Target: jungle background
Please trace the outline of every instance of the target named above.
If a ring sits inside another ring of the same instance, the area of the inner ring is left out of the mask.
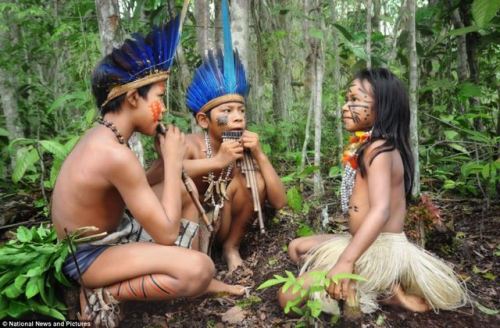
[[[406,229],[410,238],[454,264],[471,292],[471,304],[457,312],[415,314],[388,307],[353,322],[344,318],[336,318],[338,325],[394,327],[493,327],[499,318],[498,257],[500,253],[499,236],[500,124],[500,73],[499,0],[386,0],[281,0],[231,0],[233,42],[246,66],[251,87],[247,107],[249,129],[259,133],[263,146],[286,185],[289,206],[281,211],[267,213],[267,235],[260,237],[256,229],[249,234],[241,252],[248,266],[235,276],[227,275],[223,264],[216,259],[221,279],[257,286],[274,275],[297,270],[286,257],[286,246],[291,239],[321,231],[338,232],[346,229],[346,222],[339,217],[340,154],[348,136],[342,129],[340,115],[347,85],[356,71],[365,67],[388,67],[408,85],[412,114],[411,136],[418,169]],[[166,21],[180,11],[182,0],[1,0],[0,5],[0,196],[0,232],[5,239],[6,232],[21,226],[33,226],[50,220],[50,195],[61,164],[85,130],[94,124],[98,113],[90,91],[90,74],[98,60],[135,31],[147,32],[151,26]],[[301,318],[286,318],[275,301],[275,289],[253,290],[241,299],[218,297],[187,301],[126,304],[124,326],[218,327],[229,325],[250,327],[265,326],[295,326]],[[221,45],[220,1],[196,0],[190,4],[176,61],[169,80],[166,101],[169,111],[167,121],[175,123],[187,133],[197,129],[184,103],[184,95],[194,70],[207,50]],[[133,146],[146,167],[155,157],[151,139],[137,136]],[[4,285],[0,285],[0,311],[9,307]],[[23,315],[31,310],[28,305],[16,304],[9,313]],[[319,325],[333,325],[331,317],[321,316],[314,321]]]

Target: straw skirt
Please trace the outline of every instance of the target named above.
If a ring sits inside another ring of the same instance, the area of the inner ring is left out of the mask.
[[[467,294],[464,284],[449,265],[429,252],[408,241],[404,233],[381,233],[375,241],[355,263],[354,272],[368,280],[363,282],[356,282],[356,295],[362,312],[371,313],[378,309],[378,300],[391,296],[394,285],[399,284],[405,293],[419,296],[425,299],[435,312],[441,309],[450,310],[463,306],[467,301]],[[342,234],[324,242],[309,251],[305,257],[305,262],[299,274],[309,271],[327,271],[331,269],[349,243],[352,237],[350,234]],[[338,313],[338,303],[329,297],[325,291],[313,294],[313,298],[322,300],[323,311],[331,313]]]

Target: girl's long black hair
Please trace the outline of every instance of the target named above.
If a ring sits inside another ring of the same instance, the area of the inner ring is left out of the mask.
[[[407,91],[403,83],[391,72],[384,68],[378,68],[374,69],[365,69],[357,73],[354,77],[361,82],[366,81],[371,84],[374,101],[375,120],[372,131],[371,140],[360,148],[358,152],[358,163],[362,177],[366,176],[366,169],[363,159],[366,148],[372,143],[377,140],[384,140],[383,144],[375,149],[374,156],[370,159],[369,166],[372,163],[375,157],[382,153],[397,149],[401,155],[404,168],[404,180],[406,197],[408,198],[412,191],[414,172],[414,161],[410,145],[409,135],[410,129],[410,116],[409,99]]]

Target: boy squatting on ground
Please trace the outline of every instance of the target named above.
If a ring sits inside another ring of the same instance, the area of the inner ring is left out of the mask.
[[[326,290],[313,296],[322,301],[324,311],[338,314],[337,300],[345,300],[352,297],[359,302],[362,312],[369,313],[378,309],[377,300],[398,305],[415,312],[444,309],[449,310],[463,306],[468,298],[463,284],[446,263],[408,241],[403,231],[406,208],[406,198],[412,190],[414,166],[409,141],[409,128],[410,116],[408,96],[402,82],[386,69],[364,70],[357,74],[348,91],[345,105],[342,109],[342,118],[346,130],[355,134],[343,155],[344,169],[341,190],[341,202],[343,213],[349,215],[350,234],[334,235],[319,235],[294,239],[289,246],[289,255],[294,262],[303,264],[300,275],[308,286],[308,271],[328,271],[327,278],[342,273],[357,273],[368,281],[355,283],[348,279],[340,280],[338,284],[332,282]],[[283,307],[297,296],[289,290],[285,293],[279,290],[279,302]]]
[[[84,287],[94,289],[110,304],[123,300],[163,300],[221,291],[231,287],[212,279],[216,270],[210,258],[201,252],[173,246],[179,232],[181,213],[181,191],[184,187],[181,181],[182,158],[185,152],[185,137],[176,127],[170,126],[165,138],[159,137],[166,183],[163,188],[163,196],[159,201],[149,184],[145,173],[134,153],[127,146],[127,141],[134,131],[153,136],[165,108],[163,102],[165,87],[179,37],[179,18],[151,32],[146,38],[136,35],[106,57],[97,65],[92,78],[92,89],[101,115],[100,124],[88,130],[74,148],[63,164],[54,189],[52,201],[52,219],[59,238],[65,238],[65,228],[69,233],[81,227],[96,226],[99,232],[113,233],[121,222],[126,206],[141,225],[153,238],[156,243],[130,243],[119,245],[94,245],[89,243],[77,245],[76,256]],[[116,325],[119,319],[114,306],[96,305],[104,311],[96,315],[88,306],[83,287],[80,298],[83,319],[107,321],[109,326]],[[70,255],[63,266],[65,274],[79,282],[79,275],[73,259]],[[87,294],[91,302],[100,298]]]
[[[223,73],[229,71],[224,68],[224,56],[228,56],[226,51],[224,55],[219,51],[215,53],[211,51],[205,57],[202,64],[196,71],[192,82],[187,91],[187,106],[195,116],[198,124],[204,131],[186,136],[187,149],[184,162],[184,167],[189,176],[193,179],[200,194],[200,199],[213,209],[213,216],[216,221],[219,212],[221,223],[216,236],[223,246],[223,253],[230,272],[243,264],[239,251],[240,243],[254,216],[251,191],[246,186],[245,177],[235,162],[243,158],[243,151],[249,150],[258,167],[256,174],[261,205],[266,198],[274,208],[279,209],[286,205],[286,197],[283,184],[261,147],[258,134],[246,130],[245,100],[248,90],[244,68],[237,54],[230,53],[231,58],[230,63],[234,63],[235,81],[231,89]],[[243,131],[241,139],[224,141],[222,137],[223,132],[236,130]],[[163,184],[154,186],[155,190],[163,190]]]

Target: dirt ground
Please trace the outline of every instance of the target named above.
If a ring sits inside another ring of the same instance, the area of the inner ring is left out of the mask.
[[[220,259],[220,252],[215,252],[214,257],[219,272],[218,277],[227,282],[236,282],[252,287],[249,295],[245,297],[218,297],[150,303],[132,302],[124,305],[125,318],[121,326],[127,327],[294,327],[299,319],[286,317],[276,302],[277,287],[259,291],[255,288],[275,274],[284,274],[285,269],[297,273],[297,268],[287,257],[285,247],[295,237],[298,224],[305,219],[285,210],[279,213],[272,219],[267,219],[267,235],[261,236],[256,228],[251,231],[242,249],[242,255],[245,261],[247,268],[229,277],[225,271],[225,266]],[[426,248],[454,264],[456,269],[467,282],[467,287],[471,295],[472,304],[478,303],[490,309],[499,309],[500,289],[498,285],[499,265],[500,204],[494,203],[487,212],[483,210],[483,201],[470,199],[449,199],[437,202],[433,201],[440,214],[441,223],[444,227],[440,233],[431,223],[426,226]],[[436,327],[500,327],[500,316],[487,314],[481,311],[477,305],[469,305],[454,312],[444,311],[437,314],[432,312],[421,314],[412,313],[398,308],[386,307],[371,315],[365,315],[357,321],[347,321],[341,318],[336,325],[340,327]],[[318,326],[332,326],[325,314]],[[345,228],[343,223],[334,223],[334,228],[339,229]],[[409,223],[410,237],[416,228]],[[320,215],[310,213],[308,220]],[[409,213],[420,213],[416,207]],[[332,218],[337,216],[336,212],[328,215]]]
[[[498,285],[500,246],[500,204],[497,200],[485,211],[484,200],[455,198],[437,200],[438,196],[431,196],[433,206],[418,205],[410,208],[406,230],[409,237],[418,241],[421,230],[425,232],[426,248],[454,264],[456,271],[466,280],[472,303],[454,312],[444,311],[437,313],[414,314],[398,308],[384,306],[381,310],[355,321],[348,321],[341,318],[335,325],[339,327],[481,327],[500,327],[500,315],[485,314],[478,306],[476,302],[490,309],[500,309],[500,289]],[[315,227],[319,225],[320,210],[312,211],[306,216],[299,216],[286,209],[266,217],[267,235],[260,235],[256,226],[249,232],[241,250],[247,267],[232,275],[228,275],[219,251],[215,250],[213,255],[218,271],[218,278],[229,283],[239,283],[252,288],[246,297],[205,297],[167,302],[131,302],[124,304],[124,318],[121,327],[276,327],[294,327],[299,319],[285,316],[276,301],[277,286],[264,290],[255,290],[258,285],[277,274],[283,275],[286,269],[297,274],[297,267],[287,258],[286,245],[296,236],[299,225],[304,222]],[[20,222],[33,215],[33,206],[29,196],[3,197],[0,208],[5,223]],[[328,213],[332,231],[346,230],[346,221],[334,220],[338,215],[338,209],[331,205]],[[317,324],[317,328],[333,326],[325,314]],[[418,222],[423,216],[423,223],[419,226]]]

